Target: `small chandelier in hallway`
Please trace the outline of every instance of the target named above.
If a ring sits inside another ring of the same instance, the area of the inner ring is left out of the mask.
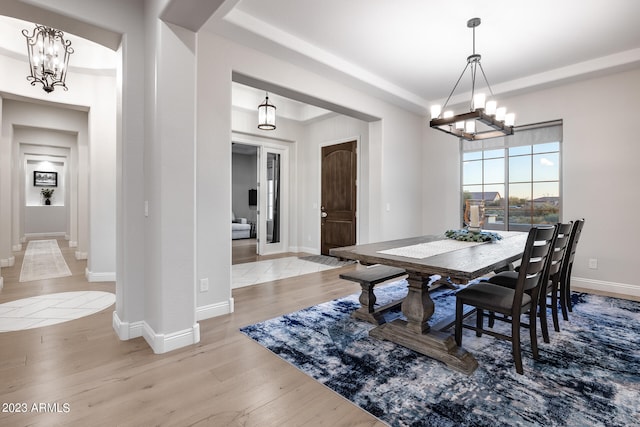
[[[276,114],[276,107],[272,104],[269,103],[268,92],[266,95],[264,102],[258,106],[258,128],[264,130],[275,130],[276,128],[275,122]]]
[[[26,37],[30,69],[30,73],[27,77],[33,87],[37,83],[41,83],[45,92],[49,93],[53,91],[55,86],[61,86],[66,90],[68,90],[65,83],[68,65],[69,57],[74,51],[69,40],[65,40],[63,31],[37,24],[30,36],[28,30],[22,30],[22,34]]]

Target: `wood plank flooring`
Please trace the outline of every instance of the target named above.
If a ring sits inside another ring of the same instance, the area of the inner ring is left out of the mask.
[[[235,313],[200,322],[201,343],[161,355],[155,355],[142,338],[120,341],[111,327],[113,307],[93,315],[61,324],[31,330],[0,333],[0,426],[261,426],[383,426],[380,421],[280,359],[239,332],[240,327],[359,291],[359,284],[338,279],[340,273],[363,267],[351,266],[234,290]],[[91,289],[114,292],[115,283],[88,283],[84,276],[86,261],[76,261],[66,241],[59,239],[59,244],[72,273],[71,277],[24,283],[18,283],[23,253],[16,253],[15,267],[1,269],[6,285],[0,293],[0,303],[40,294]],[[27,409],[17,414],[16,409]]]
[[[84,318],[52,326],[23,331],[0,333],[0,425],[5,426],[161,426],[383,426],[383,423],[274,355],[239,332],[240,327],[359,291],[359,285],[338,278],[339,273],[359,267],[351,266],[234,290],[235,313],[200,322],[201,340],[199,344],[156,356],[142,338],[121,342],[111,327],[113,307]],[[1,269],[6,284],[0,295],[0,303],[41,294],[89,289],[115,292],[115,283],[88,283],[84,277],[86,262],[74,260],[74,252],[63,239],[58,243],[72,272],[71,277],[24,283],[18,283],[23,253],[16,253],[15,267]],[[16,413],[17,408],[27,412]]]

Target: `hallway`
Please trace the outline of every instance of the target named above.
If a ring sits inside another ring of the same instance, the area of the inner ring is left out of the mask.
[[[86,260],[75,260],[75,248],[69,248],[68,242],[59,236],[56,240],[66,263],[70,270],[71,276],[19,282],[23,262],[28,242],[24,243],[21,251],[14,252],[15,264],[11,267],[4,267],[1,272],[4,279],[4,287],[0,293],[0,332],[42,326],[61,322],[60,318],[67,317],[71,319],[81,317],[91,312],[83,309],[83,304],[89,303],[92,308],[91,302],[96,300],[86,301],[89,291],[98,291],[115,294],[115,282],[103,282],[89,283],[85,278]],[[46,310],[50,301],[51,295],[65,293],[57,304],[66,306],[65,310],[56,314],[56,319],[47,318]],[[20,301],[19,314],[14,313],[15,307],[7,307],[12,302]],[[113,304],[109,304],[108,310],[113,311]],[[104,308],[105,303],[99,305]]]

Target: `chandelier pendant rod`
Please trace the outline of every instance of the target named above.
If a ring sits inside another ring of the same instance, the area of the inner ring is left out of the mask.
[[[495,96],[489,83],[483,68],[481,63],[479,62],[478,64],[480,67],[482,75],[489,91],[491,96],[493,97]]]
[[[473,110],[475,91],[475,86],[477,67],[478,62],[474,62],[471,66],[471,94],[469,106],[469,110],[471,111]]]
[[[468,62],[466,66],[464,68],[453,88],[448,96],[446,101],[443,106],[441,111],[444,112],[449,102],[465,73],[470,63]],[[439,114],[442,115],[442,114],[443,113]]]

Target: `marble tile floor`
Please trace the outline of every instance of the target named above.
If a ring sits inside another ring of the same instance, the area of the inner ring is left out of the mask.
[[[328,270],[338,267],[302,260],[297,257],[287,257],[276,259],[232,265],[232,289],[285,278]]]
[[[108,292],[86,291],[77,291],[43,295],[9,302],[0,305],[0,333],[47,326],[83,317],[105,309],[115,303],[115,295]],[[237,264],[232,266],[232,289],[276,280],[333,269],[338,267],[302,260],[297,257],[293,256],[249,263]]]
[[[42,295],[8,302],[0,305],[0,332],[14,331],[47,326],[80,318],[101,311],[115,303],[115,295],[109,292],[93,291],[75,291]]]

